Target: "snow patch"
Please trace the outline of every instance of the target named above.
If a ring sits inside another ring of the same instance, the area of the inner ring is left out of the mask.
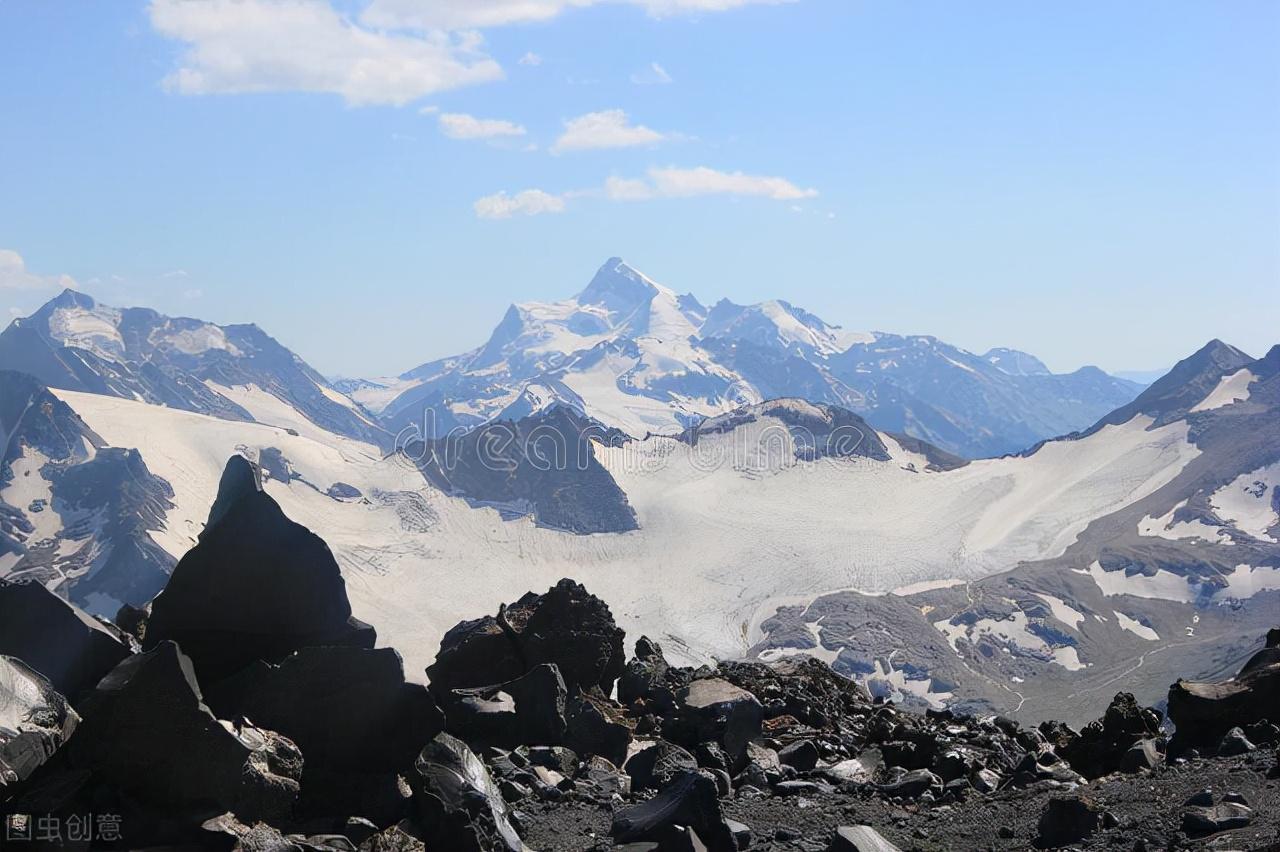
[[[1150,641],[1158,641],[1160,637],[1155,630],[1139,621],[1119,611],[1113,611],[1119,626],[1123,629],[1133,633],[1143,639]]]
[[[1248,400],[1250,395],[1249,386],[1258,378],[1247,368],[1243,368],[1233,373],[1221,378],[1217,386],[1199,403],[1189,410],[1193,413],[1217,409],[1234,403]]]
[[[1232,524],[1236,529],[1262,541],[1277,542],[1267,531],[1280,522],[1277,512],[1275,496],[1277,485],[1280,481],[1280,461],[1240,476],[1213,494],[1209,501],[1218,517]]]

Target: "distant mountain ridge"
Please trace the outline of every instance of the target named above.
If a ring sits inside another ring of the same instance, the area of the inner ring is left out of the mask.
[[[517,419],[554,402],[638,438],[650,433],[675,435],[704,418],[770,399],[794,397],[842,407],[866,417],[873,426],[925,440],[944,450],[970,458],[1014,453],[1046,438],[1079,430],[1134,398],[1143,387],[1088,366],[1070,374],[1054,374],[1034,355],[998,348],[979,356],[929,336],[850,331],[780,299],[742,306],[724,299],[707,308],[692,295],[679,295],[617,258],[610,258],[578,295],[560,302],[512,304],[486,343],[470,352],[420,365],[391,380],[346,381],[339,386],[375,412],[390,432],[425,431],[428,437],[495,419]]]
[[[15,319],[0,335],[0,368],[31,374],[47,387],[117,396],[233,420],[254,421],[252,411],[224,389],[253,386],[278,399],[326,430],[377,444],[386,441],[381,429],[304,361],[253,324],[221,326],[190,318],[171,318],[145,308],[115,308],[97,303],[91,296],[67,289],[27,318]]]

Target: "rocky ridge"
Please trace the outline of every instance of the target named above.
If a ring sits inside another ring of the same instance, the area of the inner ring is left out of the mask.
[[[743,849],[1172,848],[1211,842],[1258,849],[1280,841],[1275,699],[1280,685],[1280,631],[1228,682],[1174,684],[1165,714],[1119,693],[1099,720],[1078,730],[1051,720],[1029,728],[1003,716],[973,717],[946,710],[916,714],[877,699],[818,660],[800,655],[769,663],[725,661],[697,668],[671,665],[656,642],[640,636],[628,660],[624,634],[606,604],[569,579],[460,625],[443,637],[427,688],[407,681],[397,652],[378,648],[372,629],[351,619],[344,582],[322,540],[293,522],[259,488],[256,470],[241,458],[230,461],[204,535],[150,607],[122,609],[114,626],[85,615],[37,584],[0,582],[0,805],[10,835],[93,812],[116,818],[84,840],[61,836],[54,848],[308,850]]]

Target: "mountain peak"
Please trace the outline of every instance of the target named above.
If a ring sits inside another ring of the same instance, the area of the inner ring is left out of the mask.
[[[644,275],[616,256],[608,260],[596,273],[585,289],[578,294],[577,300],[580,304],[597,305],[604,307],[612,313],[628,313],[651,299],[658,291],[658,287]]]

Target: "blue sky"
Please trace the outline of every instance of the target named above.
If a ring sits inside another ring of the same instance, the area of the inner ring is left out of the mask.
[[[845,327],[932,334],[978,352],[1000,344],[1029,350],[1060,371],[1091,363],[1113,370],[1164,367],[1216,335],[1259,355],[1280,338],[1280,5],[1270,2],[891,3],[848,0],[326,0],[159,0],[155,3],[0,0],[0,311],[27,313],[68,281],[104,300],[227,322],[256,322],[327,374],[384,375],[480,344],[512,301],[561,299],[579,290],[604,258],[618,254],[662,282],[707,301],[785,298]]]

